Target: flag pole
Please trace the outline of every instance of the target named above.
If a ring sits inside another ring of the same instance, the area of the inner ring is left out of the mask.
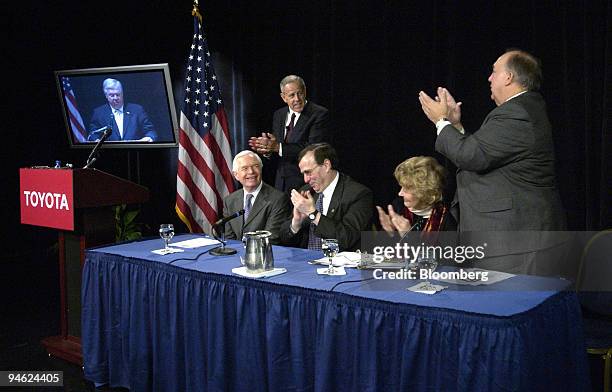
[[[187,226],[191,232],[210,232],[212,224],[218,220],[223,208],[223,199],[234,191],[232,171],[231,136],[218,81],[214,69],[206,37],[202,30],[202,15],[199,10],[198,1],[194,0],[192,12],[194,31],[186,64],[184,95],[181,105],[179,127],[179,140],[177,172],[177,195],[175,208],[178,216]]]
[[[193,16],[197,17],[200,23],[202,23],[202,16],[199,11],[198,0],[194,0],[192,12],[192,16]]]

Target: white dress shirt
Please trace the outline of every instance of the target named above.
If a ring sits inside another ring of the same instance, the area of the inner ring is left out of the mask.
[[[258,195],[261,190],[263,185],[263,181],[261,181],[259,185],[253,192],[248,192],[247,194],[246,190],[244,190],[243,199],[243,206],[246,206],[246,197],[249,193],[253,195],[253,197],[251,200],[251,207],[253,206]]]
[[[295,114],[294,125],[294,129],[301,114],[301,112],[295,112],[291,109],[290,108],[286,118],[284,130],[283,135],[283,141],[279,141],[279,156],[283,157],[282,156],[282,146],[287,135],[287,128],[291,122],[291,118],[292,114]]]
[[[123,112],[124,107],[122,106],[121,108],[117,109],[115,109],[111,107],[114,118],[116,123],[117,123],[118,129],[120,136],[121,139],[123,139],[123,126],[124,110]]]

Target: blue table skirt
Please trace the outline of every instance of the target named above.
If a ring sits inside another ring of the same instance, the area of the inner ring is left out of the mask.
[[[355,296],[349,287],[342,293],[243,278],[220,273],[204,272],[121,254],[127,252],[102,249],[88,252],[83,274],[82,299],[82,341],[86,378],[94,382],[126,387],[133,391],[285,391],[296,390],[329,391],[488,391],[585,390],[589,388],[588,371],[581,327],[579,307],[574,292],[561,291],[550,294],[527,310],[504,316]],[[481,295],[480,300],[485,302],[489,296]]]

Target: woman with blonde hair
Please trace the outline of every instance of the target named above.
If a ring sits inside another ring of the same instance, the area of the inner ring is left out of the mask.
[[[442,201],[444,188],[446,180],[446,169],[438,163],[435,158],[427,156],[417,156],[408,159],[399,164],[394,171],[394,175],[401,188],[398,194],[400,197],[392,205],[388,205],[387,211],[377,205],[380,223],[383,229],[388,232],[398,232],[402,235],[409,231],[423,231],[423,232],[456,230],[457,224],[449,212],[448,206]]]

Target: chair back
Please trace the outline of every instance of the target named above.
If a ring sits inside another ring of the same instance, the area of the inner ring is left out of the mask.
[[[591,237],[587,243],[583,251],[576,281],[576,288],[582,306],[592,312],[602,315],[612,316],[612,230],[604,230]]]

